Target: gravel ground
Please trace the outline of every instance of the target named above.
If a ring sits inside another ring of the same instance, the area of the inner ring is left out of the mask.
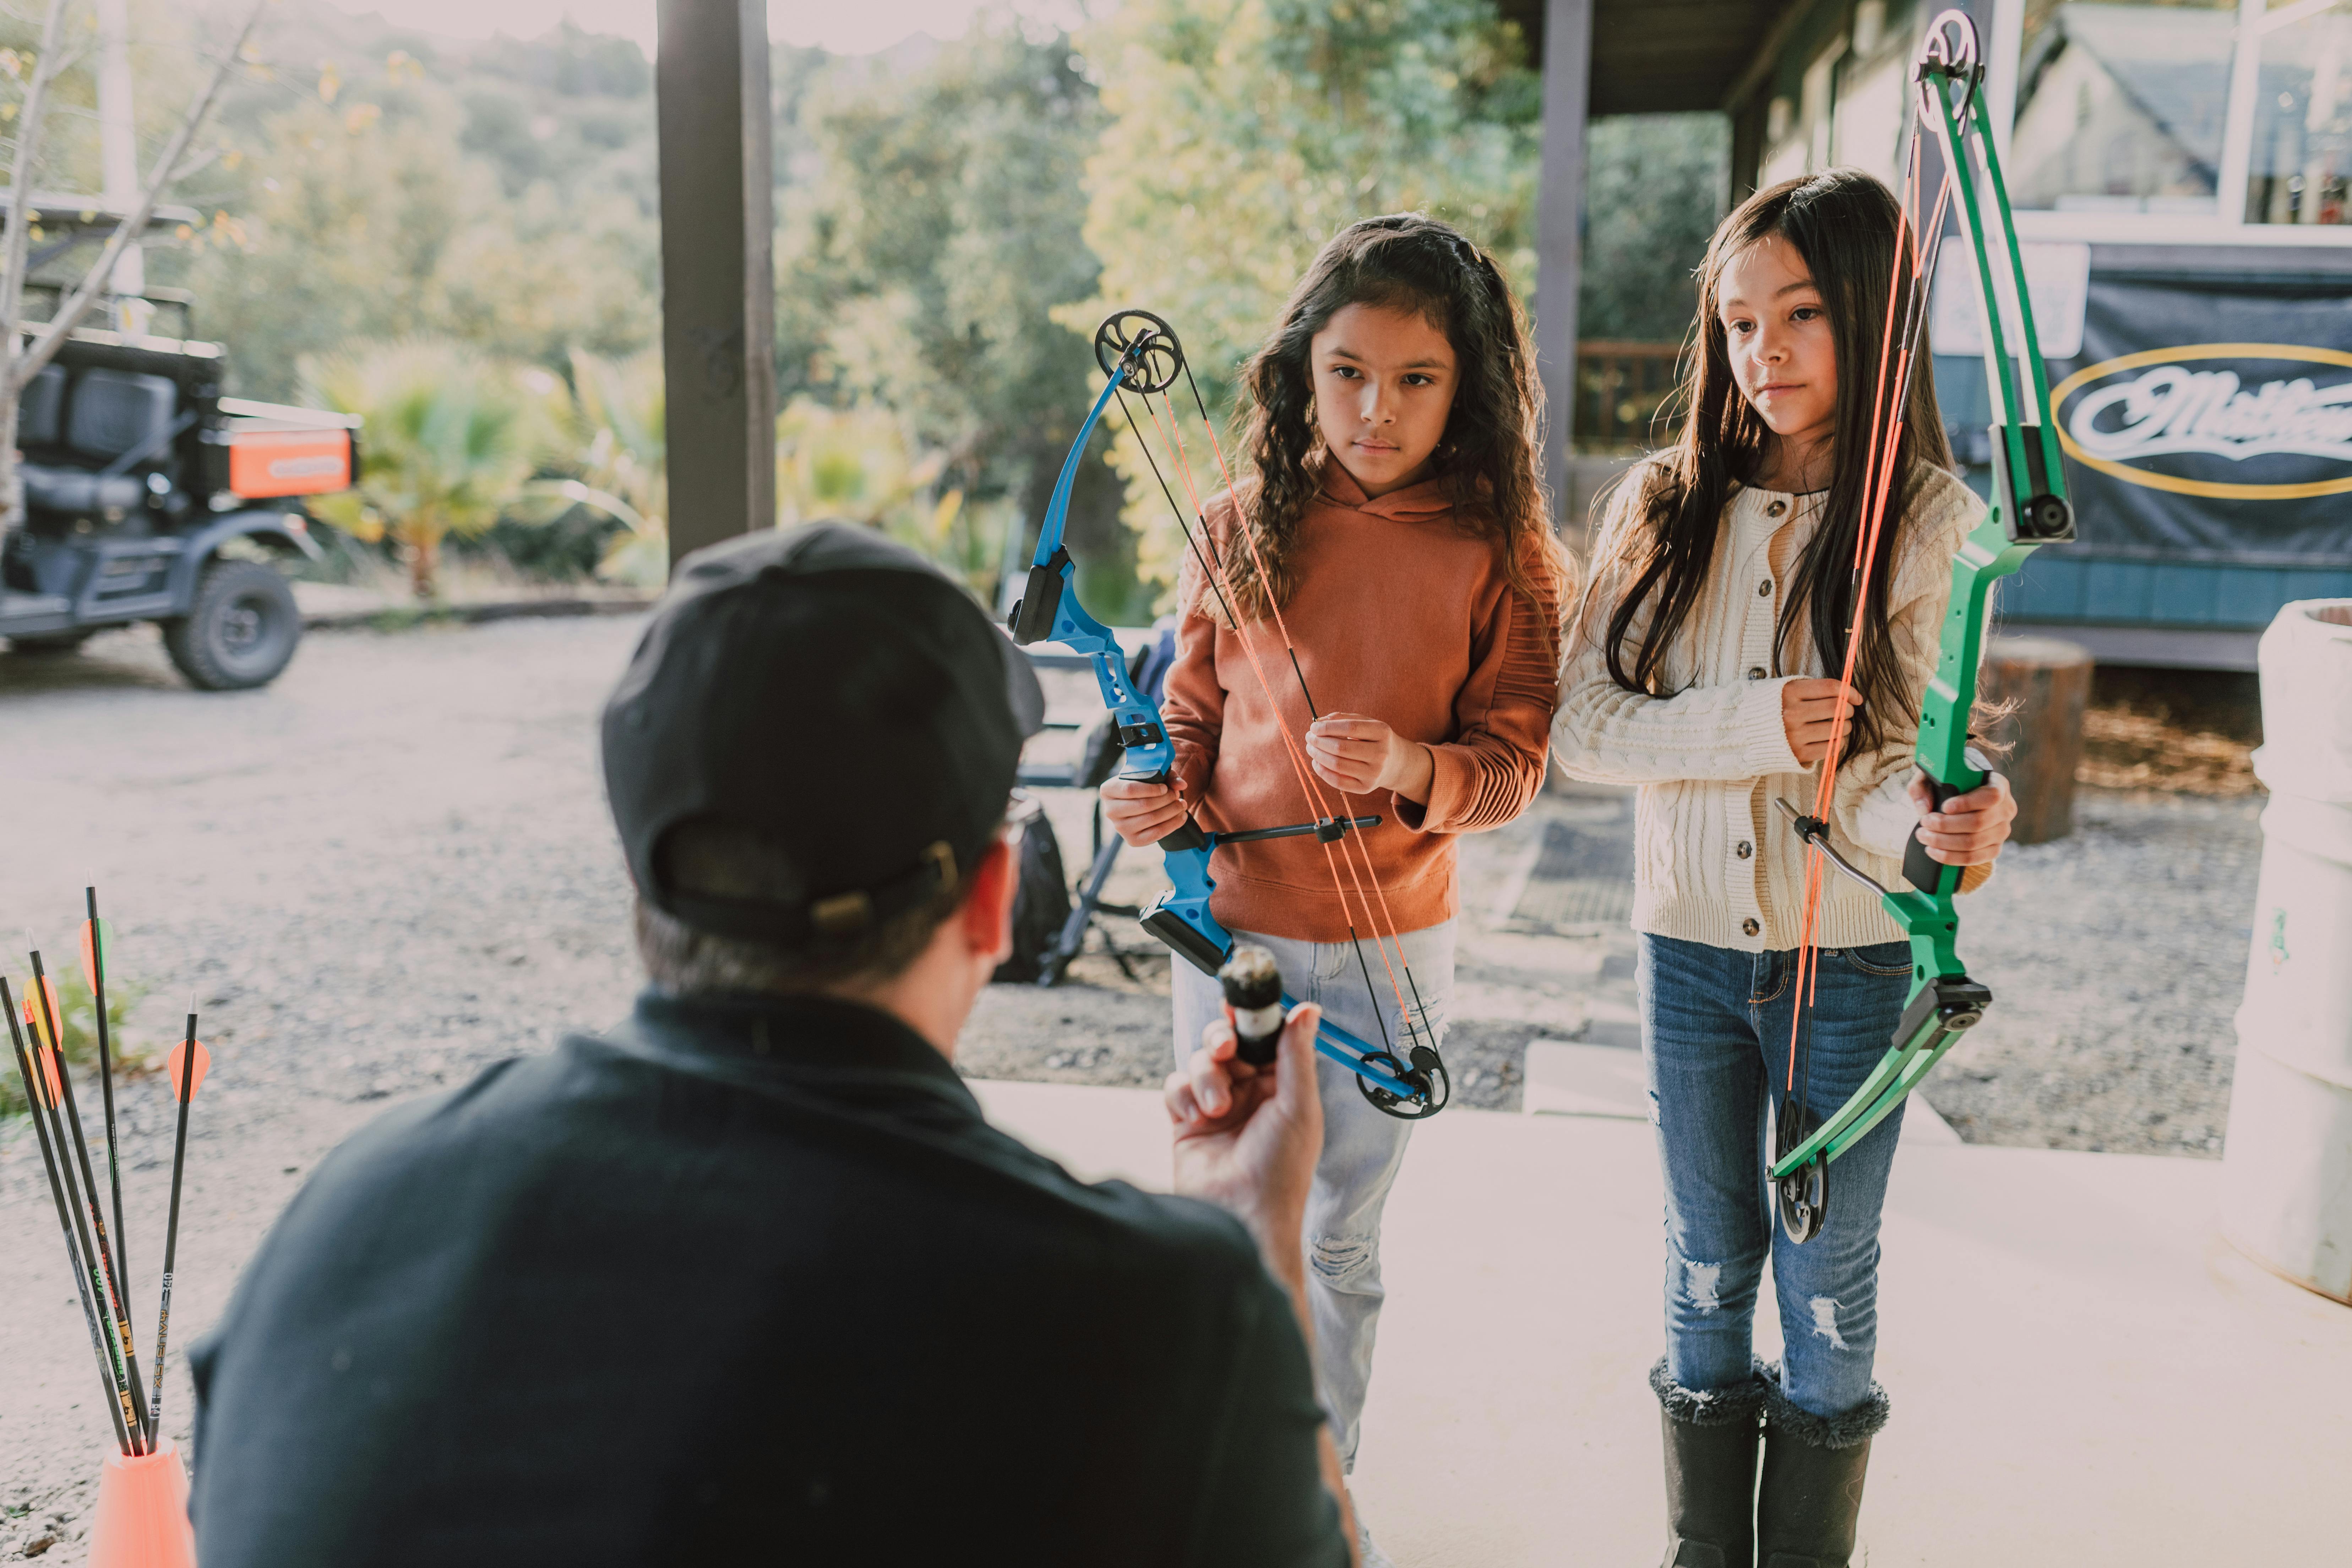
[[[115,928],[121,975],[146,987],[132,1040],[159,1047],[194,992],[215,1057],[192,1136],[165,1426],[184,1442],[190,1399],[178,1352],[220,1311],[239,1267],[315,1160],[392,1098],[464,1081],[481,1065],[619,1016],[637,984],[626,937],[627,889],[597,787],[592,720],[641,622],[618,617],[313,635],[284,678],[263,692],[205,696],[180,685],[149,629],[99,637],[78,658],[0,658],[0,709],[10,721],[9,846],[0,863],[0,931],[22,926],[48,954],[69,962],[83,885],[96,882]],[[2001,1002],[1932,1085],[1928,1097],[1971,1141],[2212,1155],[2221,1136],[2259,842],[2255,803],[2091,793],[2073,839],[2016,852],[1968,909],[1962,950]],[[0,1557],[78,1563],[106,1424],[33,1142],[22,1122],[0,1130],[0,1309],[15,1331],[0,1369]],[[1547,795],[1524,819],[1463,843],[1464,931],[1448,1054],[1461,1103],[1515,1110],[1526,1044],[1542,1037],[1624,1044],[1628,934],[1530,935],[1506,923],[1547,821],[1611,816],[1588,798]],[[974,1076],[1151,1085],[1168,1067],[1167,961],[1117,919],[1133,980],[1095,944],[1063,987],[992,986],[967,1029],[960,1061]],[[150,1335],[169,1159],[168,1099],[152,1077],[123,1091],[134,1303]],[[1086,797],[1046,792],[1073,876],[1088,847]],[[1157,886],[1154,856],[1125,853],[1109,892],[1132,903]],[[1076,720],[1097,710],[1086,684],[1056,677],[1056,709]]]
[[[1983,1024],[1948,1056],[1927,1086],[1927,1098],[1970,1142],[2220,1157],[2235,1049],[2233,1015],[2242,995],[2261,850],[2261,797],[2220,798],[2084,790],[2077,795],[2075,833],[2061,841],[2006,850],[1994,878],[1962,904],[1961,956],[1997,997]]]

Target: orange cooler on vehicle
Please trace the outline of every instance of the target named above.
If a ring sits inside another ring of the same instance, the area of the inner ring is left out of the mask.
[[[261,499],[337,492],[351,488],[356,470],[356,416],[225,397],[219,401],[227,456],[227,489],[242,498]]]

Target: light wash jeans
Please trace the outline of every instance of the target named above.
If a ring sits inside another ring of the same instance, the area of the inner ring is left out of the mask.
[[[1383,1300],[1378,1246],[1382,1206],[1402,1162],[1412,1123],[1377,1111],[1360,1094],[1356,1075],[1328,1058],[1318,1058],[1318,1084],[1325,1121],[1324,1143],[1308,1200],[1304,1238],[1319,1395],[1328,1410],[1343,1468],[1352,1469],[1373,1357],[1378,1318]],[[1293,1000],[1319,1004],[1329,1020],[1378,1049],[1384,1026],[1396,1056],[1406,1056],[1394,992],[1370,938],[1365,939],[1361,967],[1353,943],[1322,943],[1235,931],[1234,937],[1271,950]],[[1451,921],[1400,938],[1412,977],[1432,1033],[1441,1046],[1453,980],[1455,925]],[[1171,965],[1175,1053],[1180,1064],[1198,1048],[1206,1025],[1222,1016],[1223,997],[1217,982],[1178,958]],[[1373,990],[1368,993],[1363,966],[1370,966]]]
[[[1787,1083],[1796,952],[1750,952],[1643,933],[1637,967],[1645,1063],[1665,1190],[1667,1374],[1682,1387],[1705,1393],[1743,1384],[1750,1376],[1752,1319],[1769,1253],[1785,1342],[1781,1389],[1794,1405],[1818,1416],[1835,1417],[1872,1398],[1881,1211],[1904,1109],[1897,1108],[1828,1167],[1825,1223],[1818,1235],[1800,1247],[1780,1228],[1767,1173],[1766,1110]],[[1836,1111],[1885,1052],[1905,1006],[1912,969],[1908,944],[1895,942],[1822,952],[1817,993],[1807,1010],[1811,1077],[1802,1102],[1821,1120]]]

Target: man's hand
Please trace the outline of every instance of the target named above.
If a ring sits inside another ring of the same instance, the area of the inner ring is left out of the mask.
[[[1158,842],[1181,826],[1188,813],[1177,790],[1167,784],[1132,779],[1113,778],[1103,783],[1098,793],[1105,820],[1129,847],[1144,847]]]
[[[1387,723],[1365,715],[1341,712],[1326,715],[1310,725],[1306,736],[1309,766],[1323,782],[1350,795],[1391,790],[1417,804],[1426,804],[1433,780],[1434,762],[1430,747],[1401,738]]]
[[[1994,861],[2010,835],[2018,809],[2008,781],[2000,773],[1988,772],[1986,784],[1947,801],[1940,810],[1936,809],[1924,773],[1915,772],[1907,794],[1920,815],[1918,837],[1929,858],[1942,864],[1966,867]]]
[[[1282,1033],[1275,1063],[1262,1069],[1239,1060],[1232,1025],[1221,1018],[1206,1028],[1202,1047],[1165,1081],[1164,1099],[1173,1124],[1174,1190],[1217,1204],[1239,1216],[1255,1237],[1269,1270],[1296,1292],[1303,1284],[1302,1237],[1305,1207],[1324,1131],[1313,1047],[1320,1007],[1304,1003],[1292,1010]]]
[[[1799,763],[1809,766],[1821,760],[1830,748],[1841,709],[1846,716],[1848,735],[1853,713],[1861,706],[1859,694],[1840,681],[1827,679],[1801,679],[1788,681],[1781,689],[1782,718],[1790,748]]]

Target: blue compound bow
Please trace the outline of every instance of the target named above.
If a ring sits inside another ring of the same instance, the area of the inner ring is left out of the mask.
[[[1075,479],[1088,440],[1107,408],[1124,388],[1148,398],[1167,392],[1186,371],[1181,347],[1171,327],[1148,311],[1129,310],[1107,318],[1096,334],[1094,353],[1108,380],[1068,450],[1047,509],[1023,596],[1008,617],[1008,629],[1019,646],[1053,641],[1090,658],[1124,758],[1115,776],[1166,784],[1173,777],[1175,753],[1158,705],[1137,688],[1129,675],[1126,653],[1112,632],[1077,603],[1074,563],[1064,541]],[[1188,812],[1181,825],[1158,842],[1171,886],[1141,912],[1144,929],[1204,973],[1216,974],[1234,942],[1211,911],[1211,856],[1217,844],[1312,835],[1327,845],[1379,822],[1379,816],[1332,816],[1307,823],[1222,834],[1202,830]],[[1352,1071],[1370,1103],[1386,1114],[1412,1121],[1435,1114],[1450,1099],[1450,1081],[1433,1044],[1402,1008],[1410,1042],[1403,1055],[1373,1047],[1328,1020],[1320,1024],[1317,1051]],[[1178,520],[1197,556],[1201,547],[1179,510]],[[1210,556],[1200,556],[1202,567],[1214,578]]]
[[[2046,377],[1987,104],[1974,26],[1964,13],[1948,10],[1932,20],[1914,69],[1913,175],[1904,205],[1906,217],[1917,189],[1917,137],[1931,135],[1940,152],[1947,183],[1934,216],[1916,236],[1925,258],[1898,233],[1897,248],[1912,260],[1907,289],[1889,298],[1891,311],[1908,295],[1894,381],[1875,455],[1883,499],[1916,363],[1947,198],[1974,259],[1991,407],[1992,481],[1990,513],[1956,552],[1937,668],[1922,700],[1916,758],[1937,805],[1986,782],[1986,768],[1967,744],[1990,591],[2037,547],[2074,538]],[[1957,952],[1959,868],[1933,861],[1915,834],[1902,867],[1907,888],[1887,889],[1853,866],[1829,845],[1826,784],[1811,816],[1777,802],[1814,853],[1808,903],[1817,899],[1822,861],[1874,890],[1909,939],[1914,961],[1912,993],[1888,1049],[1848,1100],[1825,1121],[1814,1124],[1796,1094],[1782,1102],[1770,1174],[1785,1229],[1799,1243],[1818,1233],[1825,1214],[1828,1164],[1878,1126],[1993,1002],[1991,991],[1968,975]],[[1799,1012],[1807,1001],[1801,968]],[[2017,332],[2005,331],[2012,310]]]

